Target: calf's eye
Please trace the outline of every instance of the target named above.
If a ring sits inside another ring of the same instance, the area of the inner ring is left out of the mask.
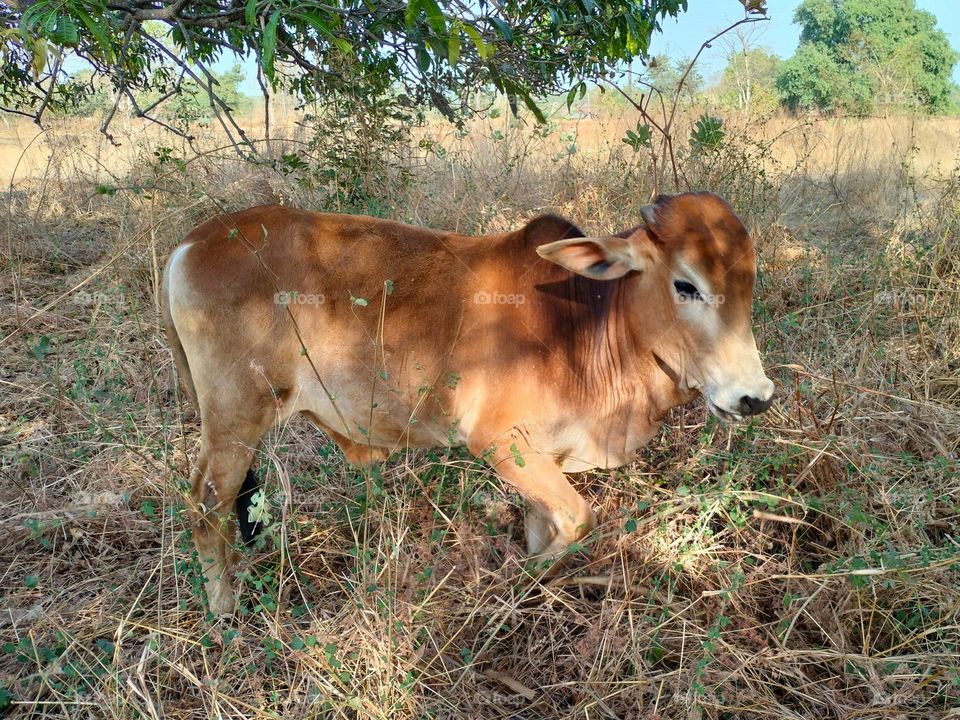
[[[691,282],[680,280],[677,280],[672,283],[681,300],[688,301],[701,300],[703,299],[697,288]]]

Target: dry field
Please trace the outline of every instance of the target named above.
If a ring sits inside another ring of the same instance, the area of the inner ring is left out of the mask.
[[[597,508],[602,525],[576,553],[565,577],[547,587],[524,582],[520,503],[478,462],[459,450],[401,453],[365,480],[322,434],[297,421],[281,429],[261,449],[259,463],[276,522],[239,567],[240,616],[230,623],[211,623],[192,554],[184,497],[199,426],[178,392],[156,312],[158,274],[169,251],[191,226],[218,211],[269,201],[330,208],[333,175],[299,167],[242,164],[228,149],[195,157],[176,140],[130,122],[118,129],[119,149],[98,136],[94,121],[57,121],[24,152],[37,130],[12,122],[0,130],[0,462],[0,706],[18,717],[81,718],[858,718],[960,718],[960,211],[960,120],[905,118],[808,122],[782,119],[729,122],[725,145],[715,153],[680,152],[688,183],[729,197],[756,237],[760,272],[755,307],[757,338],[779,398],[767,416],[734,427],[717,424],[700,403],[675,412],[635,465],[576,480]],[[646,160],[620,140],[632,117],[560,121],[546,133],[500,117],[458,134],[440,123],[429,126],[388,194],[372,179],[343,207],[466,232],[501,231],[545,210],[560,212],[594,233],[635,225],[651,191]],[[273,159],[304,146],[290,122],[290,139],[261,147]]]

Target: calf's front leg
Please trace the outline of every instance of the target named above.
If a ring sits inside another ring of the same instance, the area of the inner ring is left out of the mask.
[[[553,458],[533,450],[519,432],[497,443],[487,456],[498,475],[517,490],[529,504],[525,525],[528,552],[536,560],[561,560],[569,545],[584,537],[596,526],[595,514],[589,503],[573,488]],[[561,566],[561,562],[555,562],[547,573],[552,576]]]

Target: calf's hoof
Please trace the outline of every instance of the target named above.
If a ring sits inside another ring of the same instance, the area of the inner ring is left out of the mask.
[[[228,582],[211,584],[207,587],[208,603],[209,610],[214,616],[221,617],[231,616],[234,612],[235,608],[235,600],[232,588]]]

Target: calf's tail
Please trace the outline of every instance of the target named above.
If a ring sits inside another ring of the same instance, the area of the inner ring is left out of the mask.
[[[251,467],[247,472],[239,493],[237,497],[235,506],[238,525],[242,539],[248,546],[252,545],[256,537],[262,529],[261,522],[250,518],[250,511],[253,496],[260,486],[260,479]]]
[[[169,260],[164,272],[161,293],[162,320],[177,372],[182,386],[195,410],[199,413],[199,404],[188,361],[173,319],[171,309],[171,300],[169,295],[171,266]]]

